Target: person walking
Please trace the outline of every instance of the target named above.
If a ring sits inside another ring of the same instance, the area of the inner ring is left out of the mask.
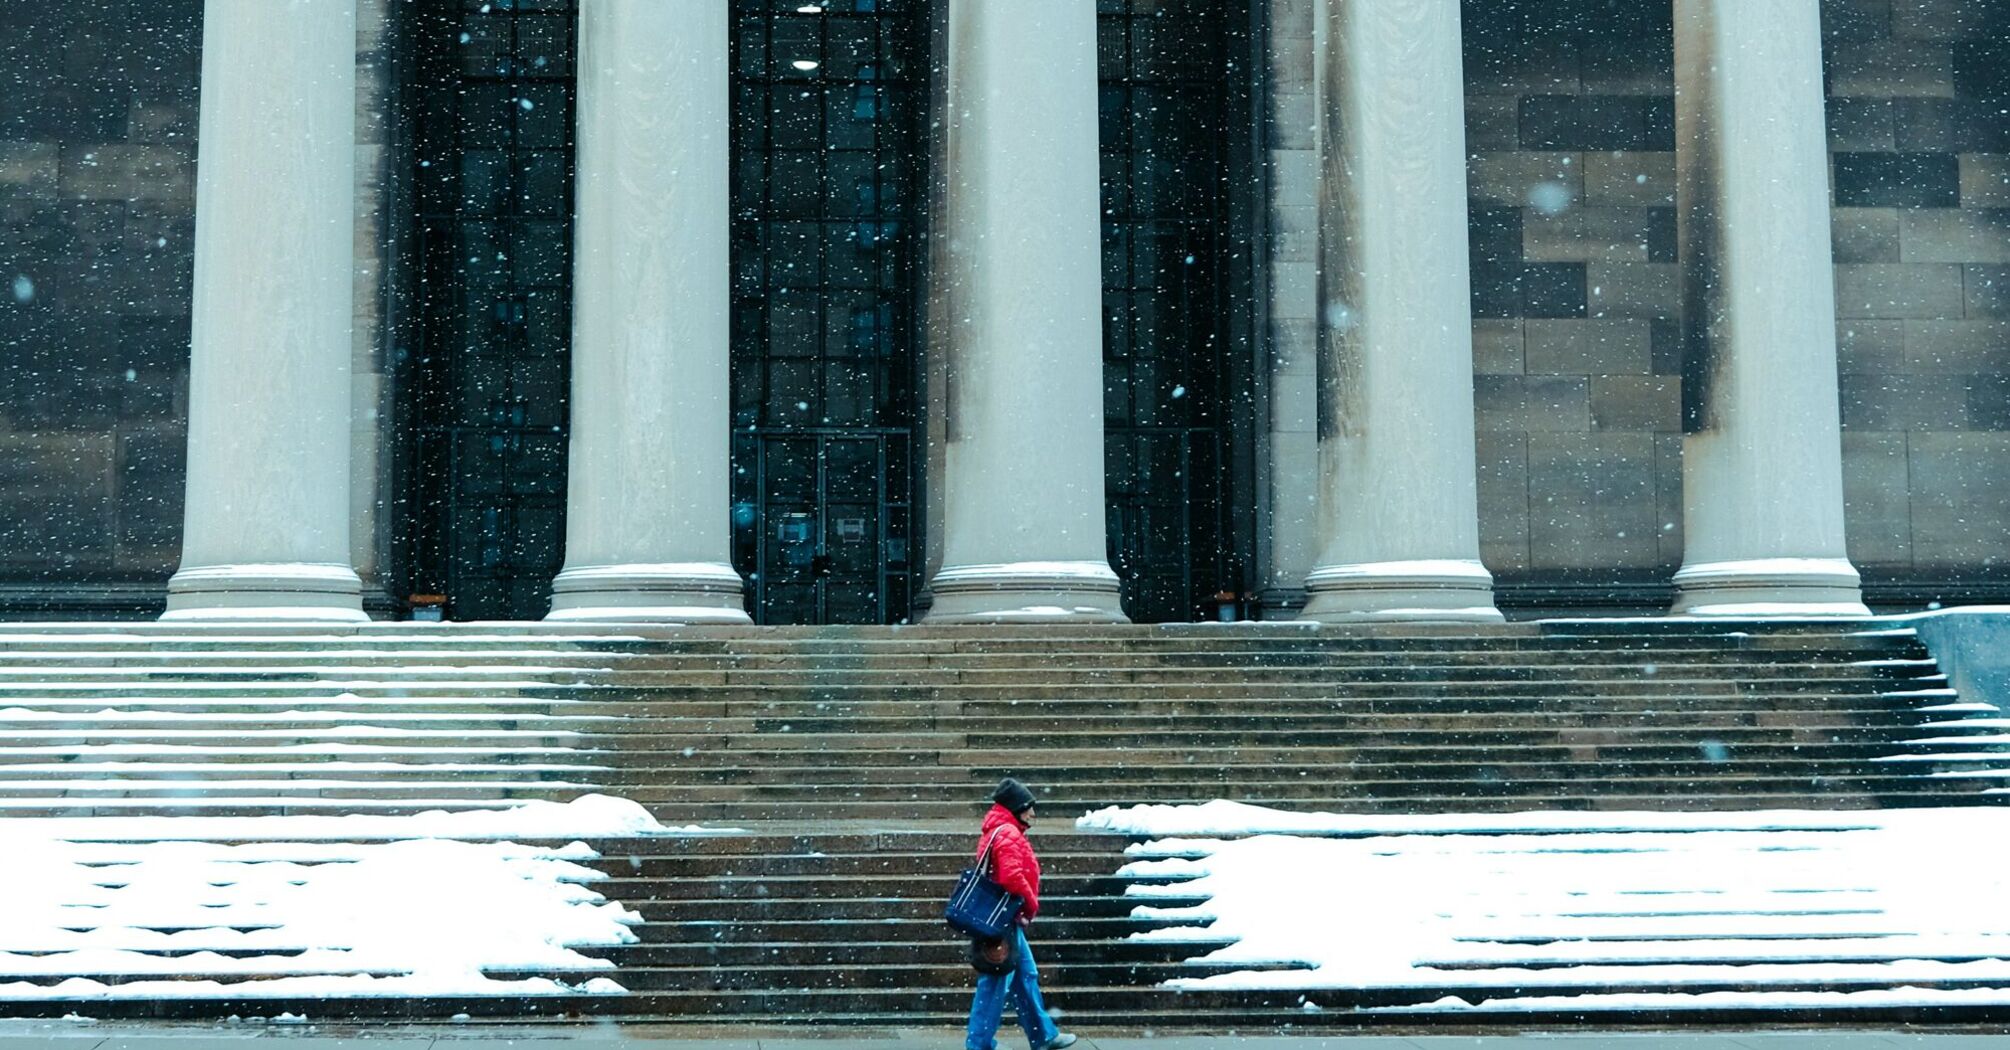
[[[977,859],[981,865],[987,848],[991,855],[993,878],[1001,887],[1025,900],[1017,925],[1000,945],[992,945],[994,952],[1001,950],[1013,960],[1010,970],[997,973],[979,971],[968,1023],[965,1050],[997,1050],[996,1038],[1008,994],[1032,1050],[1060,1050],[1077,1042],[1076,1035],[1060,1032],[1044,1005],[1038,983],[1038,973],[1023,931],[1039,911],[1040,864],[1025,834],[1035,815],[1036,798],[1024,784],[1008,776],[992,794],[993,804],[982,821]]]

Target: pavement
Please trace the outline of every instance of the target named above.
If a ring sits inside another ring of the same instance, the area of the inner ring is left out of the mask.
[[[228,1050],[247,1042],[297,1045],[306,1050],[655,1050],[959,1050],[961,1032],[900,1030],[759,1031],[597,1026],[538,1028],[334,1026],[295,1024],[237,1024],[218,1026],[119,1024],[78,1021],[0,1021],[0,1050]],[[2010,1028],[1912,1031],[1831,1030],[1682,1032],[1536,1032],[1493,1035],[1222,1035],[1171,1033],[1086,1036],[1076,1045],[1082,1050],[1602,1050],[1886,1050],[1901,1047],[1929,1050],[2010,1050]],[[1019,1039],[1000,1039],[1000,1050],[1017,1050]]]

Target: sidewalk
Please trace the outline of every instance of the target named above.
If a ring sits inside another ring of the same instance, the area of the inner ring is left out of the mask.
[[[962,1044],[960,1031],[838,1030],[825,1033],[666,1028],[602,1028],[378,1027],[248,1024],[213,1027],[36,1021],[0,1023],[0,1050],[201,1050],[249,1043],[298,1045],[311,1050],[654,1050],[958,1050]],[[1082,1050],[1536,1050],[1888,1050],[1903,1047],[1931,1050],[2003,1050],[2010,1045],[2010,1034],[1980,1031],[1925,1033],[1806,1030],[1802,1031],[1687,1033],[1568,1033],[1479,1036],[1412,1035],[1244,1036],[1167,1034],[1085,1037],[1076,1045]],[[1000,1041],[1000,1050],[1016,1050],[1024,1044],[1009,1030]]]

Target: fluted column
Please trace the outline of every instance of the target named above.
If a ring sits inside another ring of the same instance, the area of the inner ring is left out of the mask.
[[[1319,0],[1320,46],[1316,66],[1319,127],[1319,415],[1321,556],[1307,578],[1307,620],[1497,620],[1490,575],[1479,559],[1459,0]]]
[[[551,619],[745,623],[741,579],[729,564],[729,434],[728,0],[585,0],[580,6],[572,384],[566,564],[554,583]]]
[[[930,622],[1122,621],[1118,582],[1107,561],[1104,506],[1098,102],[1095,5],[1082,0],[949,0],[944,121],[948,137],[941,231],[947,240],[938,271],[948,345],[944,565],[933,577]]]
[[[166,619],[363,620],[350,543],[351,338],[354,207],[356,0],[207,0],[203,24],[185,523],[180,568],[170,583]]]
[[[1857,572],[1846,558],[1821,42],[1817,0],[1675,0],[1678,213],[1684,270],[1685,374],[1684,502],[1685,560],[1676,576],[1676,613],[1864,615]]]

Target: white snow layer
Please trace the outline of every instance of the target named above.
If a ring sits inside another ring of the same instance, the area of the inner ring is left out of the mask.
[[[505,810],[410,815],[20,819],[0,821],[0,901],[0,1000],[171,998],[266,998],[619,994],[625,989],[605,977],[570,984],[535,973],[610,968],[575,949],[633,943],[637,915],[589,887],[603,875],[577,862],[598,856],[581,841],[557,848],[499,841],[507,837],[556,839],[697,833],[706,829],[663,827],[632,801],[588,795],[568,803],[530,802]]]
[[[1320,990],[1416,992],[1419,1004],[1375,1007],[1397,1012],[2010,1005],[2010,914],[2003,908],[2010,872],[2001,862],[2001,843],[2010,838],[2010,808],[1974,807],[1847,812],[1569,813],[1389,817],[1291,813],[1218,800],[1202,806],[1107,809],[1083,817],[1082,826],[1155,836],[1204,835],[1224,838],[1164,838],[1131,847],[1136,917],[1191,924],[1136,935],[1154,941],[1233,936],[1235,943],[1198,958],[1225,972],[1168,982],[1192,990],[1271,989]],[[1208,898],[1202,905],[1152,906],[1152,898]]]
[[[738,829],[668,828],[658,823],[636,802],[602,795],[588,795],[563,803],[538,800],[491,804],[508,808],[460,811],[435,810],[408,815],[365,814],[222,817],[171,816],[97,817],[14,819],[0,821],[0,850],[17,829],[31,828],[41,837],[77,842],[242,841],[337,841],[435,838],[459,840],[558,839],[666,834],[731,833]]]

